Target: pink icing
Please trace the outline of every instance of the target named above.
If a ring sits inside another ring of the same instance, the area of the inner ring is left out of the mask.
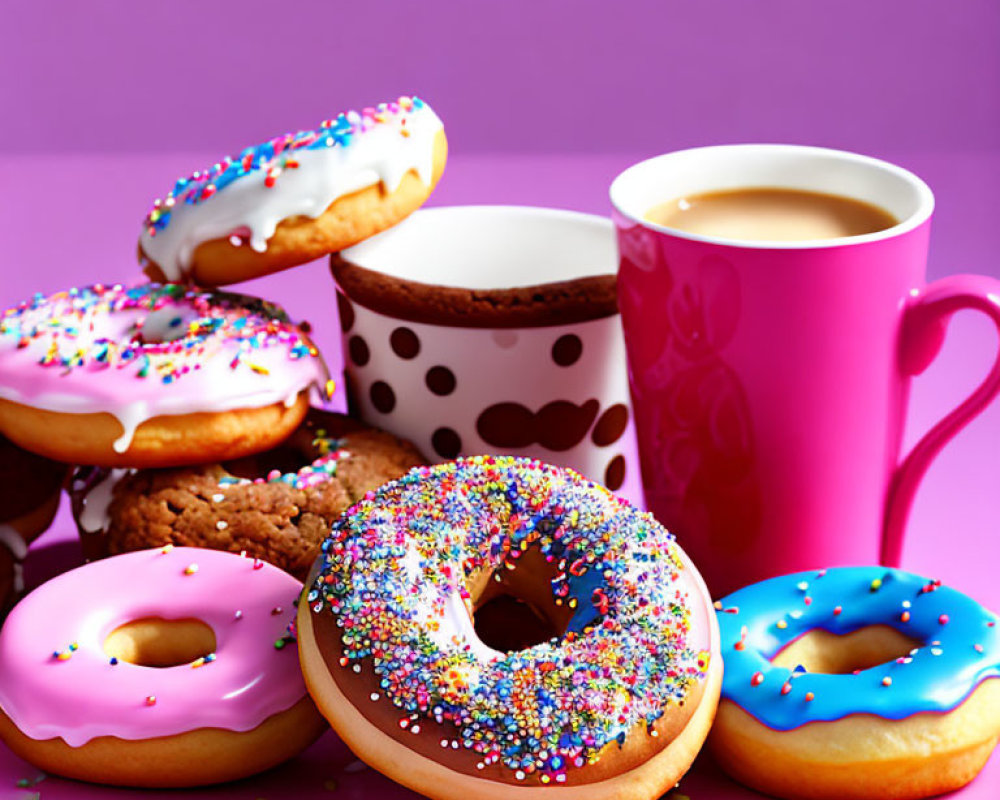
[[[60,575],[31,593],[11,613],[0,632],[0,708],[25,735],[37,740],[59,737],[75,748],[100,735],[132,740],[174,735],[198,728],[211,727],[244,732],[297,703],[306,693],[294,644],[276,648],[294,615],[294,604],[302,584],[276,567],[230,553],[196,548],[139,551],[95,562]],[[102,646],[107,636],[124,623],[147,617],[199,619],[212,628],[217,640],[216,659],[195,669],[190,664],[166,668],[143,667],[122,661],[112,665]]]
[[[124,453],[138,424],[155,416],[261,407],[280,402],[292,403],[303,389],[326,387],[328,374],[316,350],[296,326],[287,321],[280,309],[251,297],[165,285],[149,284],[137,287],[93,286],[33,299],[6,311],[0,319],[0,398],[60,413],[109,412],[120,421],[125,432],[114,448]]]

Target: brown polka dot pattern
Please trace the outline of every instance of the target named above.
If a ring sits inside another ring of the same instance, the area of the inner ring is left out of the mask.
[[[459,454],[461,450],[461,439],[457,432],[450,428],[446,427],[441,427],[434,431],[432,438],[432,446],[437,454],[443,458],[450,459],[456,458]]]
[[[342,292],[336,291],[336,298],[338,309],[338,314],[341,330],[345,333],[351,330],[354,324],[355,318],[355,314],[352,303]]]
[[[420,350],[420,340],[414,331],[407,327],[399,327],[394,330],[390,336],[390,344],[393,351],[396,355],[403,359],[409,360],[415,358],[418,354]]]
[[[574,334],[566,334],[559,337],[553,345],[551,353],[553,361],[558,365],[563,367],[570,366],[578,361],[582,353],[583,346],[580,338]]]
[[[615,404],[604,411],[599,418],[591,434],[594,444],[603,447],[614,443],[622,436],[627,426],[629,414],[628,409],[624,404]]]
[[[429,390],[436,395],[441,396],[446,396],[452,393],[456,387],[456,379],[454,373],[448,368],[444,366],[435,366],[428,370],[425,377],[425,381]]]
[[[348,340],[348,353],[350,358],[353,363],[360,367],[366,366],[370,359],[370,351],[366,341],[361,336],[355,335]]]
[[[390,385],[383,381],[375,381],[370,388],[369,393],[372,404],[378,411],[384,414],[391,413],[395,407],[396,403],[396,397],[394,392]]]
[[[561,400],[548,403],[535,413],[521,404],[508,402],[495,404],[484,410],[477,419],[476,428],[481,438],[490,445],[506,448],[522,448],[536,443],[550,450],[558,452],[570,449],[584,440],[599,411],[599,401],[591,399],[578,406],[568,401]]]
[[[626,464],[624,456],[620,454],[614,457],[606,467],[604,479],[605,486],[612,491],[617,491],[624,483],[626,472]]]

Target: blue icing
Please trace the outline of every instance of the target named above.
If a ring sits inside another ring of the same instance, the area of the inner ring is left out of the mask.
[[[567,630],[576,633],[580,633],[599,622],[606,615],[601,613],[593,599],[596,589],[610,594],[613,590],[609,585],[608,587],[603,571],[599,568],[595,567],[587,569],[581,576],[570,576],[567,581],[570,589],[570,597],[576,598],[578,603],[574,612],[567,625]]]
[[[315,129],[289,134],[243,149],[237,157],[227,157],[209,168],[178,179],[164,202],[158,201],[147,215],[145,225],[152,235],[168,227],[171,217],[171,209],[177,201],[190,205],[199,205],[243,177],[260,172],[283,168],[290,160],[294,162],[296,150],[313,150],[336,146],[347,147],[355,136],[363,133],[378,122],[407,115],[423,108],[426,104],[417,97],[400,98],[399,102],[383,103],[361,112],[340,113],[335,119],[325,121]]]
[[[1000,627],[996,616],[962,593],[912,573],[883,567],[849,567],[792,574],[751,585],[724,598],[717,607],[724,663],[723,698],[731,700],[771,729],[789,730],[814,721],[832,721],[857,713],[868,713],[889,719],[900,719],[922,712],[945,712],[957,706],[984,680],[1000,677]],[[810,630],[821,629],[840,635],[875,624],[887,625],[924,643],[901,662],[891,661],[854,674],[839,675],[812,673],[775,666],[769,662],[781,649]],[[743,650],[735,648],[746,626]],[[792,687],[785,695],[781,691],[786,682]]]

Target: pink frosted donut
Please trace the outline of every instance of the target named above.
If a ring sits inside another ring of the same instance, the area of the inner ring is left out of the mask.
[[[287,646],[287,632],[301,584],[289,575],[260,561],[220,551],[169,547],[126,554],[72,570],[39,587],[14,608],[0,633],[0,738],[18,755],[48,772],[100,783],[155,787],[200,785],[246,777],[288,759],[312,742],[326,727],[306,692],[294,645]]]
[[[255,298],[231,293],[202,291],[177,285],[150,284],[134,287],[96,285],[35,297],[0,315],[0,432],[25,449],[61,462],[116,467],[180,466],[236,458],[275,447],[298,426],[306,414],[311,387],[328,388],[328,375],[319,354],[304,331],[289,321],[280,307]]]

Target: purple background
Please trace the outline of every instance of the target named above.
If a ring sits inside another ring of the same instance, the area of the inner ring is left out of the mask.
[[[279,3],[181,0],[159,2],[5,2],[0,35],[0,308],[38,290],[47,292],[93,281],[136,280],[135,245],[143,212],[175,177],[284,130],[307,127],[337,111],[415,92],[430,102],[446,121],[453,156],[431,204],[522,203],[608,213],[607,186],[617,172],[638,159],[679,147],[735,141],[782,141],[836,146],[887,158],[920,173],[938,196],[928,277],[971,271],[1000,275],[996,244],[997,188],[1000,184],[1000,5],[994,0],[842,0],[832,3],[774,0],[688,1],[486,0]],[[1000,404],[995,404],[948,447],[933,465],[917,496],[903,566],[939,577],[1000,610]],[[982,319],[965,312],[954,319],[943,353],[913,388],[908,445],[971,390],[994,357],[997,337]],[[322,795],[324,780],[335,777],[344,796],[409,796],[372,773],[341,773],[350,757],[326,738],[312,755],[259,782],[205,793],[205,797],[280,798],[306,788]],[[318,342],[335,369],[339,361],[332,286],[323,263],[315,263],[247,286],[315,323]],[[37,582],[58,562],[74,558],[73,530],[65,511],[28,560],[28,579]],[[681,791],[702,800],[749,796],[718,778],[708,764],[683,783]],[[48,800],[113,795],[51,779],[35,788]],[[1000,756],[962,798],[994,798],[1000,781]],[[10,779],[33,774],[0,746],[0,797],[6,797]]]
[[[798,0],[636,0],[612,3],[605,0],[395,0],[346,3],[314,0],[285,3],[189,0],[153,3],[108,0],[5,3],[4,25],[0,27],[0,101],[5,110],[0,151],[208,150],[221,153],[292,127],[307,127],[345,106],[368,105],[406,93],[419,93],[440,111],[462,152],[652,152],[737,139],[795,141],[882,153],[896,148],[972,150],[997,147],[1000,134],[999,49],[1000,5],[993,0],[841,0],[821,3]]]

